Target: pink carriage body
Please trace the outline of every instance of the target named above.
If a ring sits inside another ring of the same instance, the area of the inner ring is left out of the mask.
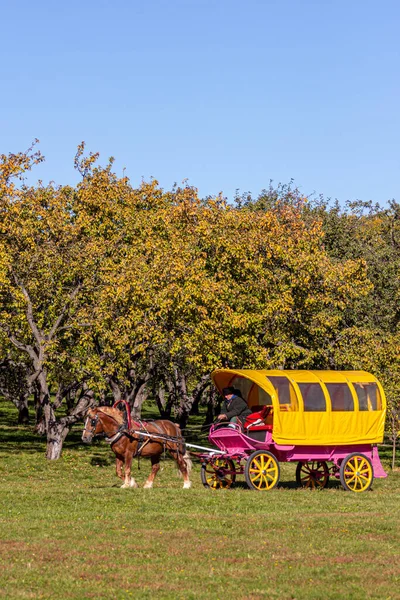
[[[250,437],[252,433],[251,427],[247,435],[237,424],[231,424],[227,427],[211,427],[208,440],[215,445],[219,450],[223,451],[228,459],[235,458],[245,458],[256,450],[266,450],[274,454],[279,462],[318,461],[331,462],[339,467],[342,460],[351,453],[361,453],[368,457],[371,461],[375,478],[383,478],[387,476],[383,468],[380,460],[377,446],[369,444],[357,444],[340,446],[282,445],[274,443],[272,432],[266,429],[264,442]],[[252,431],[259,431],[264,429],[255,427]]]

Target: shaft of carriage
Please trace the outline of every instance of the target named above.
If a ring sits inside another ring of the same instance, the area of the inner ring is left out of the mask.
[[[133,430],[130,432],[133,436],[134,434],[150,438],[153,440],[160,440],[161,442],[165,442],[172,441],[177,442],[182,441],[177,438],[171,436],[163,435],[159,435],[151,433],[146,433],[140,430],[140,431]],[[225,454],[227,452],[211,448],[201,446],[185,442],[184,443],[187,448],[192,448],[202,450],[208,452],[212,454]]]

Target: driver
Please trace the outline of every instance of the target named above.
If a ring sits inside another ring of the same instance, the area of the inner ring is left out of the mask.
[[[229,421],[235,423],[239,421],[242,425],[246,418],[251,412],[245,400],[239,396],[237,391],[232,387],[226,387],[221,391],[224,398],[222,405],[222,412],[217,418],[218,421]]]

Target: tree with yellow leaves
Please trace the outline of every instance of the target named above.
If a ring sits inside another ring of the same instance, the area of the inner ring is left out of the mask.
[[[338,261],[329,256],[324,245],[323,219],[306,211],[305,200],[289,191],[259,201],[230,205],[222,197],[200,200],[196,189],[186,185],[164,192],[155,181],[145,182],[136,189],[112,171],[112,159],[104,168],[98,165],[96,154],[84,155],[84,145],[79,146],[74,164],[83,177],[76,187],[16,185],[11,177],[18,177],[42,158],[38,153],[3,156],[0,171],[1,208],[0,285],[1,302],[0,327],[5,356],[27,365],[27,389],[35,393],[39,423],[47,437],[47,457],[57,459],[70,426],[81,418],[96,393],[103,398],[111,391],[115,400],[125,397],[138,417],[147,394],[154,394],[163,417],[172,414],[185,426],[191,410],[210,384],[210,371],[223,364],[238,367],[325,368],[337,365],[338,340],[352,334],[345,317],[370,290],[363,259]],[[67,415],[56,416],[66,402]]]

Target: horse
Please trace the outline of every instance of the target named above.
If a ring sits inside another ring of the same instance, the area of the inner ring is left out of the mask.
[[[184,482],[183,489],[191,488],[190,474],[192,463],[186,450],[185,444],[179,426],[167,420],[161,420],[133,422],[134,427],[130,430],[121,411],[113,407],[102,406],[88,410],[82,437],[82,442],[90,444],[97,435],[104,435],[116,456],[116,475],[124,481],[122,488],[139,487],[135,480],[131,475],[132,459],[137,456],[150,458],[152,466],[151,472],[145,483],[143,488],[152,488],[155,477],[160,468],[160,458],[164,450],[168,451],[177,464],[179,474],[183,477]]]

